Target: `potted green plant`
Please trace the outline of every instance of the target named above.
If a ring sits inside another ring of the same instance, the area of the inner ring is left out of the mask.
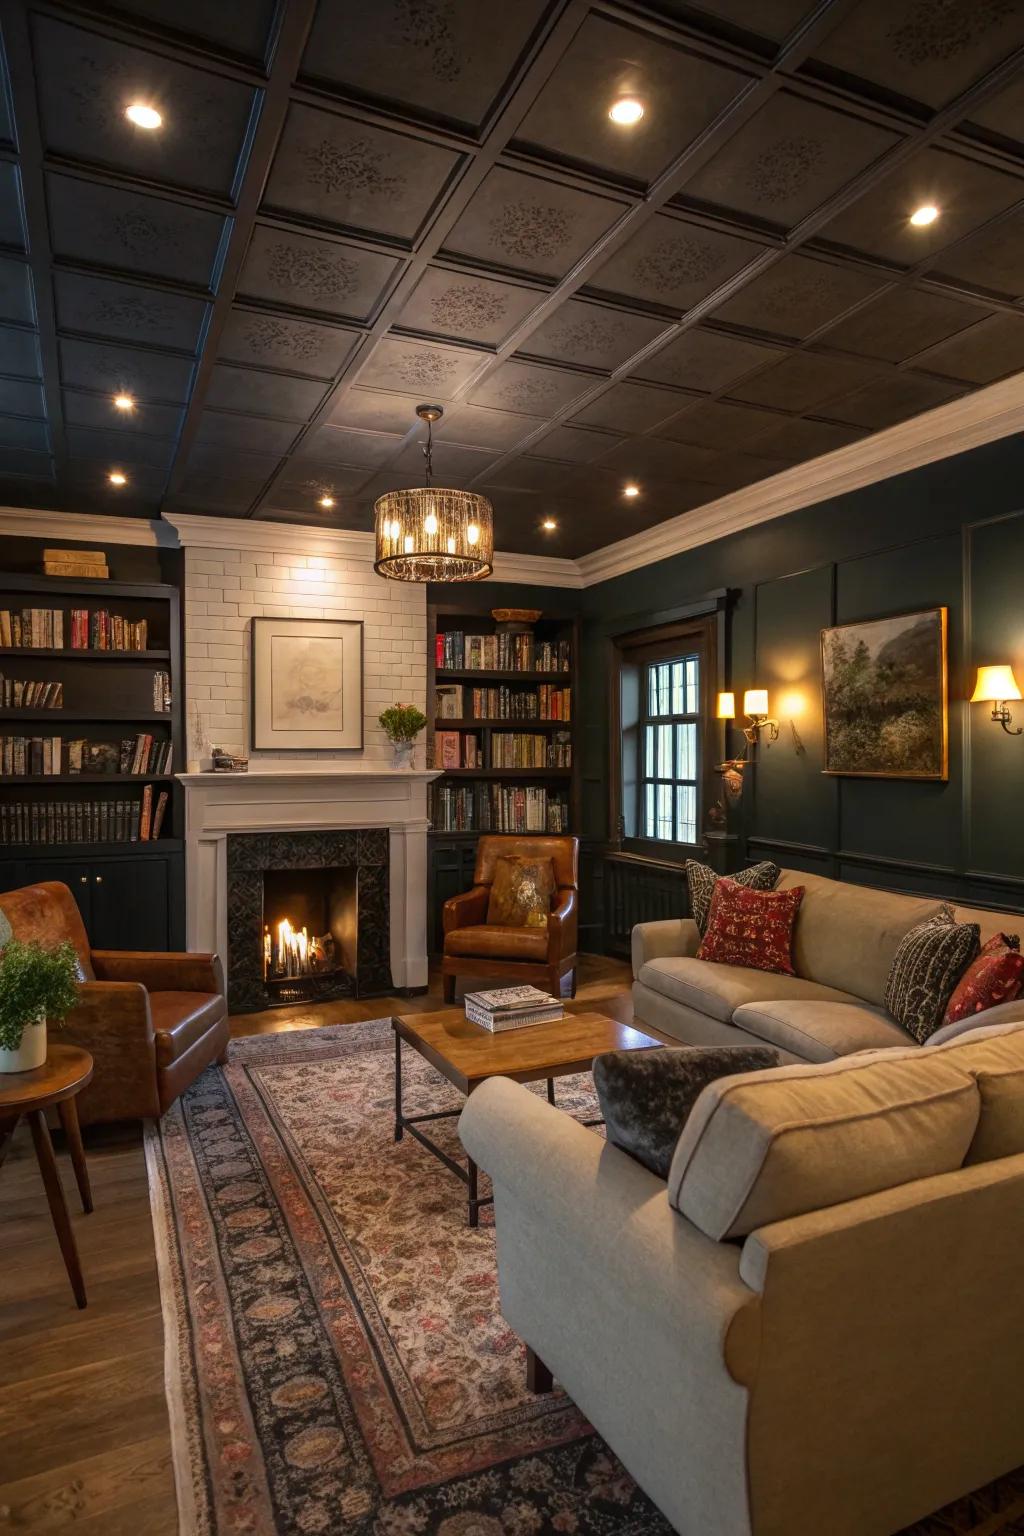
[[[394,704],[379,714],[379,723],[393,746],[393,767],[397,769],[412,767],[415,738],[427,724],[426,716],[414,704]]]
[[[66,941],[50,948],[35,941],[22,941],[12,937],[0,953],[0,1073],[25,1072],[44,1065],[47,1053],[47,1023],[61,1026],[77,1002],[78,961],[73,945]]]

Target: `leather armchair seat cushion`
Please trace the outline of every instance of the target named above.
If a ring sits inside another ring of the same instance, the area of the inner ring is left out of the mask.
[[[222,995],[185,991],[166,991],[149,993],[150,1010],[155,1036],[157,1066],[166,1066],[182,1057],[227,1015],[225,1001]]]
[[[547,962],[548,936],[547,927],[537,928],[488,924],[450,930],[445,936],[445,953],[450,956],[523,960],[540,963]]]
[[[637,979],[651,990],[724,1022],[731,1022],[737,1009],[748,1003],[786,999],[805,999],[809,1001],[860,1003],[862,999],[827,986],[798,977],[744,967],[713,963],[692,957],[668,957],[650,961],[643,965]]]

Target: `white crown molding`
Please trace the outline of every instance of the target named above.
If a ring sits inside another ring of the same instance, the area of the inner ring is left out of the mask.
[[[77,543],[109,543],[154,547],[174,547],[177,542],[173,530],[159,520],[86,514],[0,506],[0,532],[7,536],[20,536],[71,540]]]
[[[544,556],[497,552],[494,557],[493,579],[501,582],[580,589],[586,584],[578,563],[572,559]]]
[[[577,563],[586,588],[747,528],[1024,430],[1024,372],[956,400],[828,454],[803,463],[580,558]]]

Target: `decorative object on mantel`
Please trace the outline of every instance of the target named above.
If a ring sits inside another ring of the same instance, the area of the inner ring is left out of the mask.
[[[10,924],[3,918],[6,935],[5,947],[0,952],[0,1074],[26,1072],[43,1066],[47,1057],[47,1023],[61,1026],[78,1001],[77,985],[80,975],[75,949],[69,941],[48,948],[36,941],[22,941],[11,936]]]
[[[825,728],[825,774],[944,781],[948,779],[947,656],[947,607],[941,607],[830,628],[821,631]]]
[[[109,569],[104,551],[52,548],[43,548],[43,574],[47,576],[76,579],[109,579]]]
[[[193,700],[189,722],[189,747],[188,772],[206,772],[211,770],[213,765],[210,745],[207,737],[204,720],[198,701]]]
[[[248,769],[248,758],[235,756],[217,747],[212,747],[212,771],[216,773],[245,773]]]
[[[415,739],[428,723],[426,717],[415,705],[398,703],[382,711],[378,718],[378,722],[392,743],[393,753],[392,766],[396,769],[410,769],[413,765]]]
[[[253,751],[351,750],[363,747],[363,621],[302,618],[253,618],[251,622],[251,717],[250,746]]]
[[[1011,730],[1012,714],[1008,706],[1008,700],[1019,701],[1023,698],[1011,665],[983,665],[978,668],[976,685],[970,703],[987,702],[992,704],[991,715],[992,722],[1000,724],[1007,735],[1018,736],[1024,733],[1024,729]]]
[[[474,492],[432,486],[432,425],[444,415],[441,405],[423,403],[416,408],[416,415],[427,424],[427,438],[423,448],[425,463],[424,486],[388,491],[375,502],[376,538],[375,570],[384,577],[417,583],[474,581],[493,574],[493,507],[487,498]]]

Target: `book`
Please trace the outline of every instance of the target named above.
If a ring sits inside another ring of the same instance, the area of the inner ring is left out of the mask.
[[[157,799],[152,821],[151,840],[157,840],[160,835],[169,800],[169,794],[167,790],[161,791]]]
[[[105,566],[107,557],[104,552],[96,550],[65,549],[53,547],[43,549],[43,561],[71,563],[78,563],[91,566]]]
[[[525,985],[487,990],[465,994],[465,1001],[471,1002],[476,1006],[491,1013],[512,1012],[522,1012],[532,1007],[548,1007],[559,1000],[531,985]]]
[[[554,1005],[549,1009],[536,1011],[519,1015],[492,1015],[483,1010],[479,1010],[467,1003],[465,1007],[465,1015],[468,1021],[476,1024],[492,1033],[497,1033],[545,1023],[556,1022],[564,1017],[564,1010],[561,1005]]]
[[[153,786],[147,784],[143,791],[141,806],[140,823],[138,837],[141,842],[150,840],[152,809]]]
[[[461,684],[445,684],[436,686],[435,695],[435,714],[438,719],[459,719],[463,717],[463,688]]]
[[[443,769],[458,769],[461,765],[460,735],[458,731],[440,731],[435,734],[435,761],[437,766]]]
[[[78,562],[44,561],[43,575],[67,579],[109,579],[110,572],[107,566],[91,565]]]

